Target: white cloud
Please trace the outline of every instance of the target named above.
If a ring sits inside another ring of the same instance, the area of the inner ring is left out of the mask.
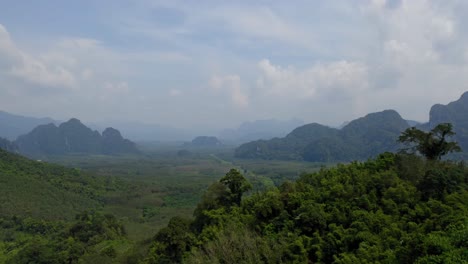
[[[327,63],[317,63],[307,69],[299,70],[291,66],[284,68],[280,66],[273,65],[269,60],[265,59],[258,63],[258,67],[260,71],[260,76],[257,81],[257,86],[268,94],[278,96],[292,97],[298,99],[306,99],[331,93],[358,94],[368,88],[368,71],[366,65],[357,62],[339,61]]]
[[[65,69],[59,66],[57,67],[51,67],[46,65],[41,62],[27,56],[24,56],[22,62],[17,65],[12,65],[10,72],[11,75],[32,83],[50,87],[60,87],[64,88],[69,87],[73,87],[75,83],[75,79],[72,73]]]
[[[1,66],[5,68],[3,72],[9,75],[31,83],[49,87],[66,88],[72,88],[75,84],[75,77],[69,70],[59,65],[49,65],[43,61],[23,51],[16,46],[6,28],[0,24],[0,57],[7,62],[6,65]]]
[[[209,84],[212,89],[217,92],[225,93],[229,95],[231,100],[234,105],[240,108],[244,108],[249,105],[249,101],[247,95],[243,91],[241,84],[241,80],[239,75],[229,75],[221,76],[215,75],[210,79]]]
[[[396,108],[404,117],[425,120],[431,105],[435,103],[446,103],[457,98],[468,86],[468,55],[467,4],[459,0],[438,1],[428,0],[309,1],[299,0],[293,4],[277,1],[196,2],[151,0],[113,6],[112,17],[105,11],[91,30],[86,22],[75,30],[56,35],[49,35],[60,30],[34,31],[16,19],[4,23],[19,23],[15,28],[25,28],[16,39],[0,24],[0,104],[14,102],[20,95],[32,102],[52,101],[57,109],[68,109],[69,113],[80,111],[92,119],[96,114],[95,107],[109,115],[115,115],[117,109],[136,119],[164,119],[176,126],[179,120],[188,127],[198,124],[199,119],[186,117],[186,112],[205,117],[216,125],[228,124],[256,118],[289,118],[297,116],[309,121],[335,123],[387,108]],[[44,86],[66,89],[49,89],[52,93],[42,93]],[[27,107],[10,103],[13,110]],[[49,113],[63,113],[49,106]],[[101,40],[91,39],[92,35],[100,35]],[[212,90],[206,91],[207,79]],[[226,114],[237,120],[226,120]],[[48,100],[37,100],[40,95]],[[98,26],[103,20],[106,26]],[[155,111],[140,111],[149,108]]]

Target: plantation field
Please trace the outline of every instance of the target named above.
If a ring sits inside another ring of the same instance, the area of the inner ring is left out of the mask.
[[[158,145],[157,147],[145,146],[145,155],[141,156],[85,156],[75,155],[52,157],[47,161],[78,169],[95,176],[105,178],[110,186],[118,185],[120,187],[109,189],[104,195],[104,202],[101,210],[105,213],[111,213],[123,222],[130,239],[136,241],[142,241],[150,238],[174,216],[191,217],[194,209],[208,186],[223,176],[232,168],[239,169],[254,185],[253,191],[260,191],[280,184],[284,181],[297,179],[301,173],[312,172],[320,168],[323,164],[300,162],[239,160],[232,158],[232,149],[228,148],[210,149],[188,149],[189,155],[178,155],[180,147],[168,145],[164,146]]]

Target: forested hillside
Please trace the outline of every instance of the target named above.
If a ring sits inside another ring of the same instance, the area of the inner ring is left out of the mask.
[[[464,163],[440,160],[441,156],[457,149],[457,143],[445,140],[451,135],[451,124],[443,124],[428,133],[409,128],[399,137],[402,142],[418,143],[411,149],[422,155],[384,153],[372,160],[341,165],[302,175],[295,182],[287,181],[275,187],[272,183],[263,189],[256,188],[237,169],[232,169],[223,177],[209,186],[193,212],[193,218],[181,211],[186,203],[191,203],[198,199],[196,186],[203,179],[201,174],[185,175],[187,183],[180,178],[172,179],[170,186],[158,179],[144,180],[140,174],[145,174],[145,167],[158,168],[161,164],[153,166],[154,161],[139,161],[137,168],[127,163],[107,167],[101,164],[99,177],[74,169],[32,160],[0,150],[0,263],[243,263],[464,263],[468,261],[468,168]],[[161,212],[167,213],[168,225],[160,230],[151,238],[138,232],[149,230],[149,221]],[[165,168],[166,174],[174,170],[196,170],[196,160],[192,159],[189,166]],[[221,176],[229,164],[225,164],[218,159],[217,175]],[[120,179],[108,175],[127,174]],[[259,179],[251,172],[247,171],[251,179]],[[438,130],[444,135],[440,140]]]
[[[240,196],[248,190],[250,185],[239,172],[232,170],[208,189],[194,213],[194,219],[173,218],[156,236],[145,263],[367,263],[468,263],[468,168],[465,164],[442,161],[429,161],[417,156],[385,153],[373,160],[342,165],[303,176],[295,182],[286,182],[279,187],[252,194],[241,201]]]
[[[324,126],[316,123],[303,126],[294,130],[284,138],[277,138],[267,141],[263,140],[247,143],[242,145],[236,149],[235,156],[239,158],[253,158],[268,159],[291,160],[302,160],[318,162],[332,162],[341,161],[364,160],[385,151],[395,151],[398,147],[396,140],[401,132],[409,126],[407,122],[394,110],[388,110],[369,114],[364,117],[354,120],[340,130]]]
[[[87,263],[113,263],[118,252],[132,250],[132,244],[125,236],[125,229],[114,216],[95,211],[102,207],[105,193],[112,189],[119,188],[120,184],[114,180],[108,178],[91,176],[74,169],[65,168],[61,166],[30,160],[15,154],[0,150],[0,263],[77,263],[78,259]]]
[[[5,216],[39,217],[45,219],[68,219],[73,218],[75,214],[85,210],[96,208],[102,203],[102,193],[108,188],[114,188],[103,178],[98,178],[82,173],[77,170],[43,162],[34,161],[23,157],[0,149],[0,217]]]

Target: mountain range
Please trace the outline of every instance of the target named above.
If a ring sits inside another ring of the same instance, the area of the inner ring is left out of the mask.
[[[302,120],[297,119],[285,120],[267,119],[269,120],[257,120],[250,122],[245,122],[241,124],[238,128],[232,129],[225,129],[219,133],[219,137],[223,142],[232,143],[245,143],[250,141],[262,139],[265,140],[270,139],[276,137],[282,137],[284,136],[293,129],[304,124]]]
[[[86,122],[85,125],[94,130],[102,131],[107,127],[118,127],[120,131],[133,141],[142,142],[150,142],[157,141],[161,142],[174,141],[186,141],[191,139],[200,134],[207,133],[206,129],[196,128],[191,128],[190,130],[170,127],[161,125],[138,122],[111,121],[104,122]],[[270,119],[268,120],[258,120],[242,123],[238,128],[221,130],[218,136],[223,142],[238,144],[260,139],[268,139],[285,136],[288,132],[304,123],[302,120],[296,119],[281,121],[283,120]],[[11,141],[15,140],[20,136],[29,132],[38,126],[52,123],[58,125],[63,122],[46,117],[46,118],[29,117],[10,113],[4,111],[0,111],[0,136]]]
[[[27,134],[21,136],[14,142],[18,147],[20,153],[32,157],[38,157],[42,155],[60,155],[73,153],[94,154],[109,154],[138,153],[135,143],[123,138],[119,131],[113,128],[106,128],[101,135],[98,131],[91,129],[84,125],[77,118],[73,118],[68,121],[63,123],[58,126],[52,123],[38,126]]]
[[[317,162],[345,162],[355,160],[364,160],[386,151],[394,152],[400,147],[397,140],[401,132],[413,125],[424,130],[429,130],[440,123],[452,123],[456,134],[454,138],[460,145],[462,149],[468,150],[468,91],[458,100],[445,105],[437,104],[430,109],[430,119],[428,123],[421,124],[403,119],[395,110],[387,110],[380,112],[372,113],[348,123],[341,129],[332,128],[315,123],[302,126],[295,129],[283,138],[276,138],[269,140],[259,140],[246,143],[238,147],[235,151],[235,158],[292,160],[301,160]]]
[[[0,136],[7,139],[11,141],[16,140],[18,136],[25,134],[29,132],[37,126],[39,125],[53,123],[57,123],[57,121],[50,118],[42,118],[28,117],[9,113],[4,111],[0,111]]]
[[[409,127],[408,123],[394,110],[386,110],[381,112],[369,114],[364,117],[349,122],[346,126],[341,129],[333,128],[315,123],[309,124],[296,128],[284,138],[275,138],[271,140],[262,140],[250,142],[242,145],[236,149],[235,156],[239,158],[253,158],[268,159],[291,160],[301,160],[321,162],[346,161],[357,159],[365,159],[382,152],[381,149],[390,150],[396,150],[396,139],[403,130]]]
[[[19,150],[16,144],[8,140],[9,139],[0,138],[0,149],[1,149],[5,150],[9,152],[15,153],[19,152]]]

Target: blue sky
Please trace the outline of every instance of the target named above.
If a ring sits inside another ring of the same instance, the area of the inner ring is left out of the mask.
[[[243,121],[272,118],[283,119],[299,118],[305,121],[335,125],[376,111],[394,109],[407,119],[427,120],[430,107],[436,103],[447,103],[457,99],[467,89],[468,73],[467,2],[462,0],[434,1],[425,0],[287,1],[154,1],[148,0],[126,1],[58,1],[0,1],[0,109],[10,112],[35,116],[47,116],[62,120],[74,117],[90,122],[105,122],[111,120],[137,121],[186,128],[203,127],[212,130],[236,126]]]

